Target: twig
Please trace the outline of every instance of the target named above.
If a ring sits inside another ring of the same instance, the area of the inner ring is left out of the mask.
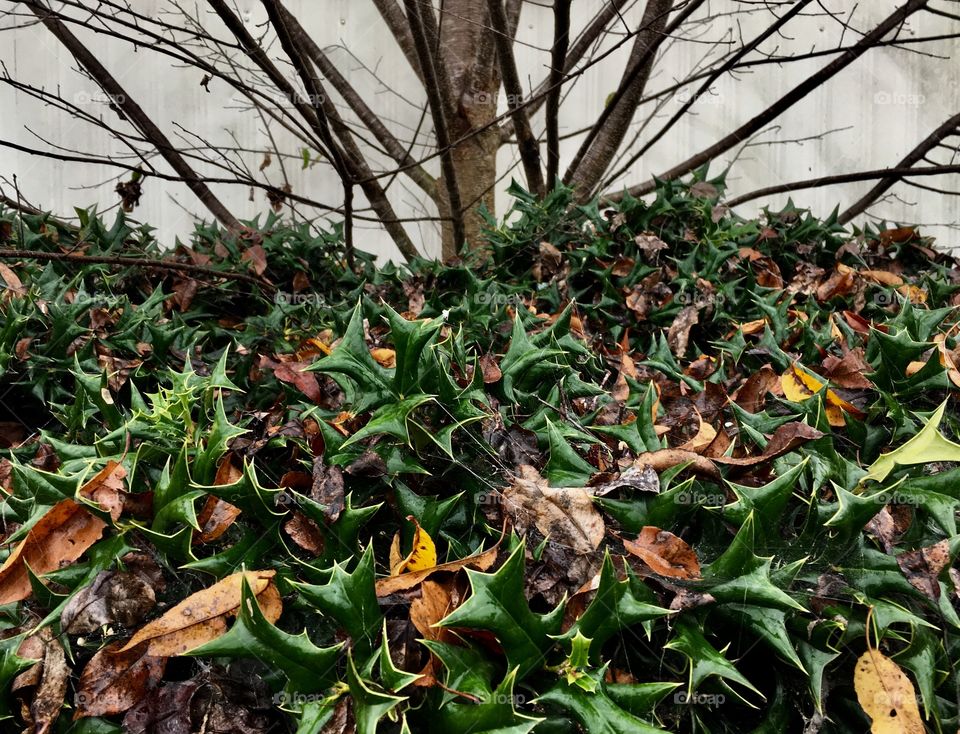
[[[250,283],[270,293],[276,290],[275,286],[254,276],[233,271],[223,271],[195,264],[145,258],[137,258],[114,256],[102,256],[80,255],[30,250],[8,249],[0,249],[0,260],[10,260],[25,259],[45,261],[72,262],[83,264],[100,264],[168,270]]]

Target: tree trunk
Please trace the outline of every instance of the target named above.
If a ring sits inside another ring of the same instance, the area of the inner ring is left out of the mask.
[[[496,118],[501,79],[496,62],[494,40],[491,32],[486,3],[469,0],[445,0],[440,19],[440,65],[449,76],[456,109],[450,110],[450,137],[453,142],[470,135]],[[473,251],[482,246],[483,220],[478,213],[482,203],[491,213],[495,213],[496,156],[501,141],[497,124],[492,126],[453,148],[452,155],[463,206],[466,243],[454,242],[451,226],[446,221],[442,228],[442,255],[444,259],[455,256],[464,244]],[[442,180],[438,186],[441,217],[450,214]]]

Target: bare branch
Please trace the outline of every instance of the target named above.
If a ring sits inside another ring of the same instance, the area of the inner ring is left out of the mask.
[[[240,231],[242,225],[236,218],[197,175],[192,168],[153,121],[101,63],[66,26],[52,10],[41,5],[29,4],[30,9],[51,33],[73,56],[80,65],[97,83],[127,118],[157,150],[219,222],[232,231]]]
[[[517,135],[518,146],[526,177],[529,190],[542,199],[546,193],[542,172],[538,141],[534,135],[526,112],[521,106],[523,91],[512,49],[507,17],[502,0],[488,0],[491,25],[494,35],[504,87],[508,96],[508,106],[512,113],[512,117]]]
[[[895,169],[907,169],[926,158],[927,154],[942,143],[945,138],[960,132],[960,113],[949,118],[896,164]],[[839,221],[845,224],[863,212],[902,178],[902,176],[890,175],[883,178],[862,197],[840,214]]]
[[[905,178],[932,176],[960,173],[960,165],[896,168],[878,169],[827,176],[761,188],[726,201],[727,206],[733,207],[749,201],[774,195],[800,190],[861,181],[881,179],[892,177],[898,180]]]
[[[716,158],[759,130],[838,73],[880,42],[886,34],[897,28],[910,16],[925,7],[929,0],[908,0],[858,42],[817,72],[810,76],[766,109],[719,141],[657,177],[668,180],[680,177]],[[631,196],[640,196],[654,191],[655,183],[650,181],[628,188]],[[622,192],[605,196],[605,201],[616,202],[623,198]]]
[[[419,0],[405,0],[408,21],[425,81],[425,88],[434,123],[435,134],[440,151],[444,182],[447,189],[455,245],[458,249],[464,244],[465,234],[463,217],[464,213],[455,168],[451,153],[450,138],[446,112],[450,107],[450,96],[449,87],[439,82],[435,62],[424,27],[418,4]]]

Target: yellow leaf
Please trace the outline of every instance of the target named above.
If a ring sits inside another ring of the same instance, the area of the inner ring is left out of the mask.
[[[910,284],[905,284],[898,287],[897,290],[900,294],[904,296],[914,305],[922,305],[926,303],[928,298],[928,294],[926,290],[917,286]]]
[[[382,367],[389,368],[394,368],[396,365],[396,354],[395,350],[387,348],[376,348],[369,351],[371,355]]]
[[[822,389],[826,383],[794,364],[781,376],[781,382],[784,394],[787,400],[794,402],[802,402],[812,397]],[[861,411],[828,388],[826,391],[825,410],[829,424],[835,427],[841,427],[845,425],[844,412],[859,416],[863,415]]]
[[[923,734],[924,730],[917,703],[915,690],[910,680],[897,664],[875,649],[869,648],[857,661],[854,676],[854,685],[859,703],[872,721],[871,734]]]
[[[408,516],[408,520],[414,523],[416,527],[412,549],[409,555],[391,568],[392,575],[398,575],[405,572],[414,572],[437,566],[438,559],[435,545],[429,534],[421,528],[414,516]]]

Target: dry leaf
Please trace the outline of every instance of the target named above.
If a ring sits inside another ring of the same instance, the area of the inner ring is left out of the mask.
[[[858,659],[854,674],[854,685],[860,705],[872,721],[871,734],[923,734],[925,730],[920,715],[913,684],[896,663],[871,647]]]
[[[431,537],[419,524],[413,516],[408,516],[407,520],[413,522],[416,528],[411,553],[405,558],[394,561],[395,557],[399,557],[399,532],[395,535],[391,549],[391,575],[395,576],[407,572],[414,572],[436,567],[438,558],[435,544]]]
[[[684,541],[672,533],[653,526],[644,526],[635,542],[624,538],[624,547],[630,553],[638,557],[657,574],[674,578],[687,579],[696,579],[700,577],[700,566],[694,550]]]
[[[533,466],[521,465],[519,474],[503,492],[502,506],[522,533],[532,524],[546,537],[578,553],[590,553],[598,548],[603,539],[605,531],[604,521],[594,505],[590,495],[584,488],[550,488]]]
[[[711,424],[704,421],[699,411],[694,408],[699,424],[698,431],[696,435],[677,448],[681,450],[689,451],[697,453],[701,453],[713,442],[717,435],[717,431]]]
[[[938,580],[940,574],[950,561],[950,545],[948,540],[943,540],[931,546],[912,551],[902,553],[896,557],[898,565],[907,578],[911,585],[935,601],[940,598],[940,586]]]
[[[30,530],[26,536],[10,554],[0,569],[0,604],[6,604],[28,598],[32,594],[27,565],[37,577],[75,561],[100,538],[106,526],[105,522],[72,500],[66,499],[51,508]]]
[[[749,457],[737,457],[717,456],[712,459],[715,463],[744,467],[751,466],[771,460],[788,452],[809,441],[818,439],[825,434],[805,423],[795,421],[781,425],[775,432],[768,442],[766,447],[761,454]]]
[[[780,377],[785,397],[794,402],[802,402],[812,397],[824,387],[824,382],[794,364]],[[860,418],[864,417],[864,413],[848,402],[844,400],[832,390],[826,389],[825,410],[829,424],[835,427],[841,427],[845,425],[844,411]]]
[[[435,573],[444,572],[454,572],[464,568],[470,568],[485,572],[495,563],[506,528],[496,544],[487,550],[466,558],[437,565],[433,567],[378,579],[376,583],[376,593],[379,598],[411,589],[419,585]],[[399,541],[397,540],[397,551],[391,551],[391,566],[399,555]]]
[[[77,710],[75,718],[110,715],[123,713],[145,697],[148,691],[155,687],[162,677],[167,659],[146,655],[147,643],[142,644],[132,649],[121,652],[122,642],[115,642],[99,650],[87,664],[80,677],[76,699]]]
[[[775,391],[779,387],[780,378],[770,365],[764,365],[741,385],[734,398],[735,402],[749,413],[756,413],[762,410],[767,392]]]
[[[272,622],[279,618],[279,598],[272,580],[276,572],[271,570],[232,574],[213,585],[188,597],[161,616],[141,628],[118,652],[125,652],[147,642],[146,654],[161,657],[169,657],[182,654],[223,634],[226,630],[225,616],[238,610],[241,600],[242,580],[245,576],[252,591],[261,605],[265,617]]]
[[[388,368],[395,368],[396,364],[396,354],[395,350],[387,348],[375,348],[370,350],[370,353],[374,360],[383,367]]]
[[[13,680],[11,690],[15,692],[24,688],[35,687],[33,699],[24,710],[24,717],[30,726],[25,731],[29,734],[47,734],[55,724],[63,707],[70,672],[63,647],[53,636],[48,626],[37,635],[24,641],[21,651],[22,656],[33,657],[23,652],[28,640],[38,640],[42,645],[42,660]]]

